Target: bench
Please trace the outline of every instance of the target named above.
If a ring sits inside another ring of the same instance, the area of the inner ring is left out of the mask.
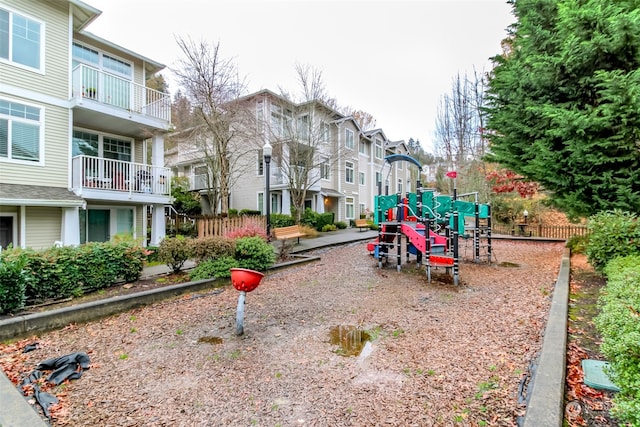
[[[355,219],[355,226],[358,227],[361,232],[364,227],[364,229],[368,229],[371,227],[366,219]]]
[[[285,241],[289,239],[296,238],[298,243],[300,238],[306,236],[306,233],[304,233],[299,225],[295,225],[291,226],[274,228],[273,231],[274,236],[277,240],[281,240]]]

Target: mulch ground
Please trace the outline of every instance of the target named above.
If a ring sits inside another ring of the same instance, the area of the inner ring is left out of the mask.
[[[244,336],[235,336],[235,318],[238,293],[230,285],[211,292],[177,298],[86,324],[76,325],[16,343],[0,346],[2,370],[16,383],[42,360],[81,351],[90,355],[92,365],[79,379],[47,389],[62,401],[53,411],[52,425],[95,426],[343,426],[514,426],[525,411],[520,388],[526,381],[530,365],[539,349],[564,244],[498,241],[493,243],[497,261],[491,265],[466,262],[460,266],[460,286],[452,286],[450,278],[439,275],[429,284],[423,270],[407,263],[399,274],[393,265],[380,269],[361,243],[320,251],[321,261],[269,273],[258,289],[247,295]],[[352,329],[368,334],[370,342],[360,356],[349,356],[344,347],[361,340],[361,335],[336,332]],[[37,340],[38,350],[20,354],[23,345]]]

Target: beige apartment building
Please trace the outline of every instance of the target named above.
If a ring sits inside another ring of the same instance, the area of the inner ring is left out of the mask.
[[[148,78],[163,69],[163,65],[85,31],[86,26],[100,16],[100,11],[79,0],[0,0],[0,246],[43,248],[56,244],[75,245],[90,241],[108,241],[118,234],[128,234],[145,243],[149,233],[151,244],[158,244],[164,236],[165,226],[164,206],[170,203],[171,169],[164,167],[164,136],[170,129],[170,96],[145,86]]]

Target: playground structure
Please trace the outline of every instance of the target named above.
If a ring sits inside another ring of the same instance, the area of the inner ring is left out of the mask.
[[[407,263],[410,259],[410,255],[415,255],[418,266],[424,263],[429,282],[433,268],[444,268],[453,275],[454,286],[459,284],[460,238],[473,242],[473,261],[477,263],[481,262],[481,249],[485,249],[486,259],[489,264],[492,260],[491,243],[491,219],[490,204],[479,204],[477,192],[458,195],[455,185],[456,174],[453,172],[447,176],[454,178],[454,189],[453,196],[439,194],[435,189],[423,188],[419,179],[416,183],[416,193],[398,194],[389,195],[388,185],[385,186],[385,195],[382,194],[382,182],[378,182],[378,194],[375,198],[374,222],[379,228],[378,238],[373,242],[368,244],[367,249],[377,258],[379,267],[389,260],[391,250],[396,247],[396,267],[400,272],[402,259],[402,247],[406,247]],[[397,161],[406,161],[415,165],[422,171],[421,165],[414,159],[407,155],[396,154],[385,157],[385,162],[390,164]],[[481,238],[485,239],[485,244],[481,245]],[[463,200],[473,197],[473,201]]]

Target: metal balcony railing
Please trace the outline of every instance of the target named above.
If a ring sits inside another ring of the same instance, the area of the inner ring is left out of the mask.
[[[169,95],[163,93],[109,73],[81,64],[74,68],[72,72],[73,92],[73,97],[80,97],[148,116],[169,122],[171,118],[171,100]]]
[[[94,190],[104,190],[162,195],[169,195],[171,186],[171,172],[169,168],[102,158],[81,155],[72,158],[72,182],[74,188],[83,188]]]

